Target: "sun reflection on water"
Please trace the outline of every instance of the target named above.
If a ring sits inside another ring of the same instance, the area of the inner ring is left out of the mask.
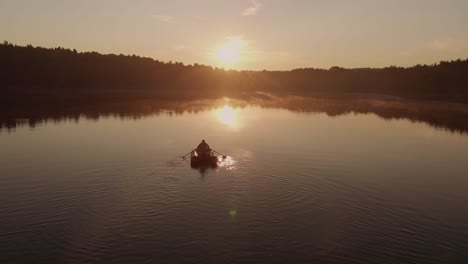
[[[216,111],[216,114],[220,122],[231,127],[235,127],[237,126],[235,110],[231,107],[227,105],[224,105],[224,106]]]
[[[236,168],[235,165],[238,162],[232,158],[233,157],[227,156],[224,158],[219,158],[218,166],[219,168],[223,168],[227,170],[234,170]]]

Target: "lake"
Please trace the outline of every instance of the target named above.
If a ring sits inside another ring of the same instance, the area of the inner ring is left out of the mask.
[[[306,109],[294,101],[287,106],[247,104],[226,99],[213,102],[207,101],[156,107],[143,104],[124,113],[102,107],[90,113],[89,108],[55,114],[49,113],[9,114],[0,131],[0,263],[321,263],[458,263],[468,260],[468,110],[447,115],[445,106],[435,105],[438,111],[397,103],[369,110],[347,110],[331,111],[327,103],[321,103],[328,110]],[[180,159],[203,139],[216,151],[226,155],[215,169],[191,169],[189,160]]]

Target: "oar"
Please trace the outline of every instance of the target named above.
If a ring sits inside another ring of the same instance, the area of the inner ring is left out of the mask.
[[[190,151],[190,152],[183,156],[179,156],[184,159],[184,158],[192,153],[192,152],[196,149]]]
[[[222,155],[222,154],[213,149],[212,150],[212,151],[219,155],[221,155],[224,160],[227,156],[226,155]]]

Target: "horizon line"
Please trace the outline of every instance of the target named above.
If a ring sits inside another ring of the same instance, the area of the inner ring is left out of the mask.
[[[121,56],[132,57],[134,56],[140,58],[147,59],[151,59],[156,62],[161,62],[165,64],[181,64],[184,66],[196,66],[211,67],[211,68],[225,71],[246,72],[289,72],[297,70],[323,70],[325,71],[335,69],[351,70],[368,69],[372,69],[376,70],[380,69],[393,68],[407,69],[416,67],[435,66],[445,62],[468,61],[468,56],[465,58],[460,58],[448,60],[443,60],[429,64],[414,64],[410,66],[406,66],[390,65],[382,67],[373,67],[369,66],[355,67],[346,67],[337,65],[331,66],[327,68],[322,68],[310,66],[293,68],[288,70],[287,69],[277,70],[262,69],[260,70],[236,69],[232,69],[221,67],[216,66],[208,64],[194,63],[192,64],[179,61],[171,61],[173,60],[166,61],[160,60],[156,58],[142,55],[131,54],[115,53],[106,53],[93,50],[94,51],[79,51],[75,48],[68,48],[60,46],[48,47],[30,44],[20,45],[22,44],[17,44],[4,40],[0,45],[10,45],[16,47],[28,48],[57,49],[62,49],[71,51],[75,51],[79,54],[94,53],[105,56],[108,55]]]

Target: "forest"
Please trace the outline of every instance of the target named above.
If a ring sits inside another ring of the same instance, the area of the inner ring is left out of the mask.
[[[289,71],[242,71],[226,70],[198,64],[188,65],[178,62],[164,62],[153,59],[131,55],[100,54],[96,52],[79,52],[69,49],[35,47],[31,45],[19,46],[5,41],[0,47],[0,91],[3,96],[2,105],[15,103],[31,96],[37,99],[44,97],[60,100],[64,99],[83,100],[90,98],[97,100],[105,100],[111,98],[174,98],[195,99],[229,97],[240,98],[258,97],[270,94],[276,96],[329,96],[352,95],[360,96],[381,95],[408,99],[468,103],[468,59],[441,62],[430,65],[416,65],[411,67],[359,68],[348,69],[336,66],[329,69],[303,68]]]

